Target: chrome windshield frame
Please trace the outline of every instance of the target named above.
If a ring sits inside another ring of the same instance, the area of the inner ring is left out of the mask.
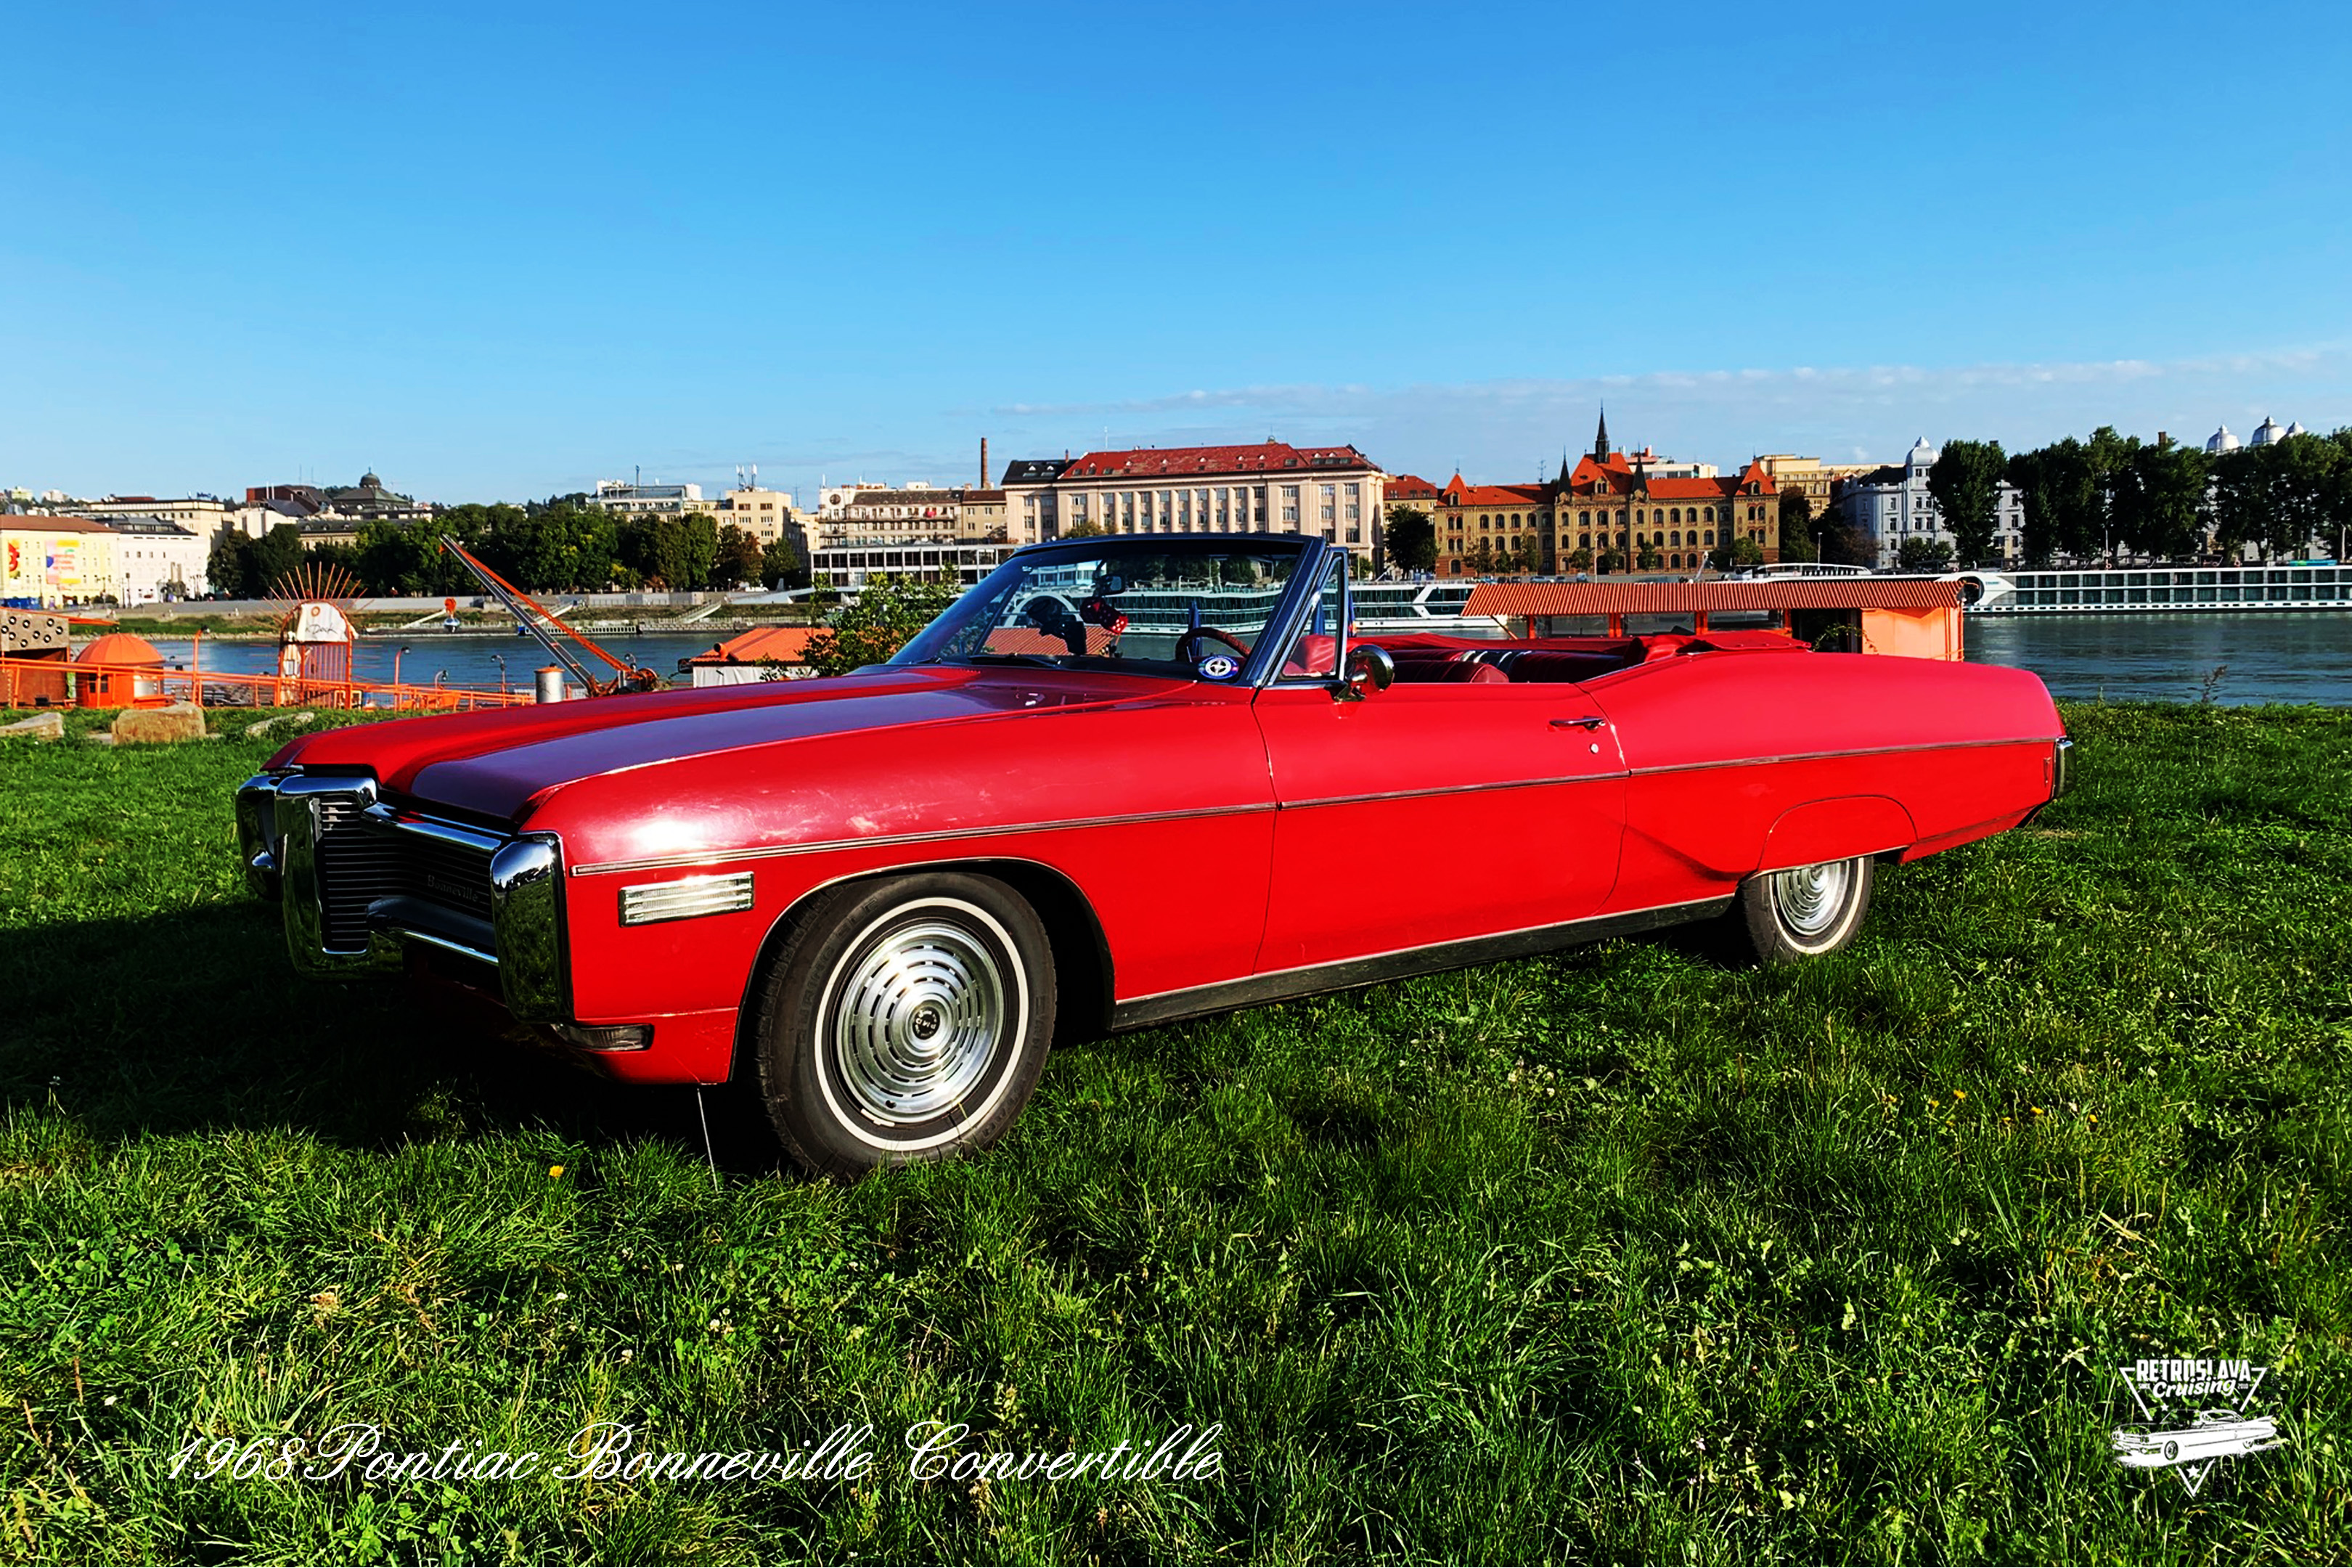
[[[1204,685],[1232,689],[1255,689],[1264,686],[1279,667],[1279,652],[1287,648],[1295,627],[1321,584],[1329,554],[1339,547],[1316,536],[1287,533],[1157,533],[1153,534],[1111,534],[1046,542],[1024,547],[1006,556],[998,568],[961,595],[939,618],[945,619],[972,597],[991,589],[1001,573],[1055,556],[1086,557],[1125,547],[1200,553],[1296,553],[1297,562],[1239,675],[1230,681],[1213,681],[1194,674],[1192,678]]]

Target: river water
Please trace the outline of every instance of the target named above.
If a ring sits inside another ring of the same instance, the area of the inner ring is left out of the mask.
[[[2236,615],[1971,617],[1964,634],[1970,660],[2032,668],[2062,700],[2196,701],[2217,667],[2223,671],[2211,686],[2214,701],[2232,705],[2280,702],[2352,706],[2352,614],[2254,613]],[[511,635],[437,634],[399,638],[366,637],[355,649],[356,674],[363,680],[391,682],[396,670],[407,683],[494,688],[503,679],[516,689],[529,689],[533,671],[549,661],[536,643]],[[659,634],[603,638],[614,654],[671,676],[681,658],[708,650],[718,638]],[[261,673],[272,668],[275,648],[269,644],[205,639],[203,666],[226,673]],[[169,662],[185,668],[194,650],[188,639],[154,639]]]

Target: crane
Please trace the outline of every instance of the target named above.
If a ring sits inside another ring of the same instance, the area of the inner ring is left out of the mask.
[[[561,620],[558,616],[505,580],[454,540],[444,536],[440,547],[458,559],[501,605],[516,616],[520,626],[541,643],[553,658],[577,679],[590,694],[598,696],[660,690],[663,678],[650,668],[633,666],[610,653]],[[600,679],[577,654],[559,641],[547,628],[551,626],[611,668],[614,674]]]

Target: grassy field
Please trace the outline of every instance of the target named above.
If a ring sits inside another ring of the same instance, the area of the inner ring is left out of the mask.
[[[1024,1120],[992,1154],[839,1188],[780,1176],[733,1107],[717,1108],[721,1181],[707,1166],[690,1093],[622,1091],[415,1017],[396,991],[297,981],[275,919],[235,878],[228,792],[271,748],[234,736],[172,751],[0,742],[0,1553],[13,1560],[1594,1559],[2319,1561],[2352,1560],[2352,1265],[2344,1162],[2352,1128],[2352,713],[2314,710],[2074,708],[2081,785],[2032,828],[1886,875],[1858,948],[1797,971],[1729,972],[1688,945],[1626,942],[1114,1039],[1059,1054]],[[874,1471],[834,1481],[202,1479],[173,1458],[196,1439],[302,1437],[373,1422],[394,1449],[555,1449],[596,1420],[632,1423],[640,1447],[689,1451],[801,1447],[843,1421],[873,1425]],[[2118,1362],[2201,1350],[2267,1363],[2290,1446],[2225,1468],[2200,1495],[2108,1462]],[[970,1423],[967,1447],[1060,1452],[1219,1422],[1223,1474],[1206,1480],[915,1480],[899,1435],[927,1418]],[[1524,823],[1496,849],[1541,852]]]

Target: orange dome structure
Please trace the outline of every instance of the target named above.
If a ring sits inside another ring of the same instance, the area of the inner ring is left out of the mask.
[[[73,656],[77,670],[78,705],[87,708],[122,708],[161,706],[168,702],[160,676],[164,661],[162,653],[142,638],[124,633],[109,633],[93,639]]]

